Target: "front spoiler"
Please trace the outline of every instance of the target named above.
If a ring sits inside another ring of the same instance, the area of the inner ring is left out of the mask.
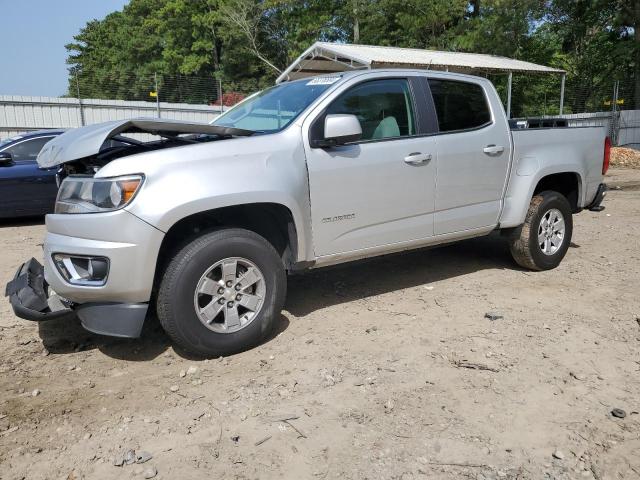
[[[44,276],[44,268],[36,259],[32,258],[20,267],[11,281],[6,285],[5,296],[9,297],[10,302],[16,316],[31,321],[66,320],[72,320],[79,316],[82,325],[85,329],[97,334],[128,338],[139,338],[148,308],[147,303],[93,303],[73,304],[62,299],[55,294],[50,295],[50,290]]]

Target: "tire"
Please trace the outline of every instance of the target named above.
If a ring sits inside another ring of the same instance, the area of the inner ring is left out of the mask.
[[[525,220],[524,224],[514,230],[510,237],[510,251],[515,261],[522,267],[536,271],[549,270],[558,266],[564,257],[570,245],[572,234],[572,209],[566,197],[556,191],[543,191],[532,198]],[[561,225],[555,221],[551,227],[548,223],[556,218],[559,213],[564,224],[564,228],[561,240],[557,240],[561,235],[552,233]],[[551,237],[546,239],[545,235]]]
[[[190,242],[178,251],[166,269],[160,283],[156,307],[159,320],[166,333],[177,345],[190,352],[207,357],[232,354],[249,349],[264,341],[271,331],[284,304],[286,293],[286,275],[282,259],[267,240],[253,232],[243,229],[231,228],[206,233]],[[234,263],[236,274],[235,281],[231,281]],[[257,276],[262,278],[251,283]]]

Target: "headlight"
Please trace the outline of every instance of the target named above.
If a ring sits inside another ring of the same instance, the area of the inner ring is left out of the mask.
[[[133,199],[143,181],[143,176],[139,175],[126,176],[109,178],[76,177],[70,176],[64,179],[60,186],[56,202],[55,214],[65,213],[69,214],[82,213],[96,213],[113,211],[124,207]]]

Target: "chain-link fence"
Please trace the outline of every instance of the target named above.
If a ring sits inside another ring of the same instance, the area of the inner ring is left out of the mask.
[[[562,77],[558,75],[514,74],[512,78],[511,95],[511,118],[552,117],[561,116],[569,120],[571,126],[605,126],[615,145],[640,146],[640,95],[633,79],[617,80],[567,76],[562,95]],[[170,118],[175,117],[172,107],[164,104],[182,104],[206,106],[221,112],[223,107],[230,107],[271,82],[266,81],[248,80],[241,82],[222,81],[214,76],[169,75],[154,73],[130,75],[115,74],[103,76],[98,80],[79,72],[70,77],[69,95],[78,99],[79,104],[87,103],[87,99],[106,99],[132,101],[142,101],[155,105],[155,116]],[[505,106],[507,102],[508,75],[493,75],[489,77],[496,86]]]
[[[272,83],[268,81],[249,80],[238,82],[223,81],[213,76],[168,75],[156,73],[123,75],[113,74],[97,78],[79,72],[70,75],[68,97],[83,99],[107,99],[112,100],[181,103],[214,106],[232,106],[247,96]],[[562,111],[560,111],[561,97],[561,75],[514,74],[512,83],[511,116],[515,118],[605,112],[636,109],[640,110],[640,97],[633,79],[617,80],[604,79],[596,80],[568,76],[565,85]],[[489,79],[494,83],[504,103],[507,101],[507,75],[489,75]]]
[[[214,106],[222,103],[227,104],[235,100],[243,98],[254,91],[258,87],[250,82],[243,84],[224,82],[214,76],[169,75],[157,73],[120,75],[116,73],[102,76],[88,75],[80,72],[70,74],[69,81],[68,96],[83,99],[108,99],[113,100],[182,103]]]
[[[611,109],[613,121],[612,134],[612,139],[615,145],[636,148],[640,148],[640,85],[636,85],[635,82],[627,80],[615,82],[611,102]]]
[[[612,102],[617,98],[616,109],[621,110],[640,109],[640,98],[637,94],[634,79],[630,78],[622,80],[609,79],[598,81],[567,77],[562,102],[562,112],[560,111],[562,78],[558,75],[514,74],[512,84],[512,117],[517,118],[585,113],[612,112]],[[502,99],[506,104],[507,96],[507,75],[494,75],[489,77],[496,87]]]
[[[156,73],[125,75],[115,73],[106,76],[86,75],[81,72],[73,72],[69,79],[68,98],[75,98],[81,107],[96,100],[116,100],[130,102],[145,102],[155,106],[155,117],[171,117],[170,112],[175,105],[195,105],[211,107],[212,110],[222,111],[224,107],[229,107],[239,102],[258,88],[256,82],[233,83],[225,82],[214,76],[169,75]]]
[[[158,73],[126,74],[113,73],[105,76],[89,75],[78,72],[70,75],[68,93],[62,98],[0,96],[0,137],[14,133],[42,128],[68,128],[117,119],[141,117],[153,117],[204,122],[211,121],[224,110],[271,83],[267,80],[247,80],[240,82],[222,81],[214,76],[167,75]],[[640,89],[631,78],[623,80],[601,79],[577,79],[567,75],[563,99],[561,103],[561,77],[557,75],[514,74],[512,79],[511,118],[558,117],[566,118],[571,126],[604,126],[615,145],[640,148]],[[495,85],[506,107],[508,75],[493,75],[488,77]]]
[[[256,90],[258,86],[247,82],[240,84],[225,83],[212,76],[161,75],[156,73],[128,75],[114,73],[106,76],[90,76],[78,72],[70,75],[67,93],[61,97],[37,97],[0,94],[0,139],[17,134],[40,129],[66,129],[108,121],[144,117],[151,117],[209,123],[225,109],[241,100]]]
[[[571,126],[605,126],[614,145],[640,148],[640,86],[636,86],[634,78],[628,78],[621,80],[566,77],[564,96],[561,95],[561,77],[557,75],[514,75],[512,83],[511,118],[554,117],[566,118]],[[507,104],[507,75],[496,75],[489,78],[494,82],[504,104]]]

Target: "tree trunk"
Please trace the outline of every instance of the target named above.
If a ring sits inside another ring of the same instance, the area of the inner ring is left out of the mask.
[[[360,37],[359,25],[359,21],[357,17],[354,20],[353,36],[353,40],[355,44],[359,43]]]
[[[218,43],[217,39],[215,35],[215,30],[216,29],[212,28],[212,34],[213,38],[212,40],[213,46],[212,51],[213,63],[214,71],[218,71],[219,69],[220,64],[219,59]]]
[[[358,1],[356,0],[354,2],[353,13],[354,17],[353,32],[353,41],[355,44],[359,43],[360,39],[359,16]]]

